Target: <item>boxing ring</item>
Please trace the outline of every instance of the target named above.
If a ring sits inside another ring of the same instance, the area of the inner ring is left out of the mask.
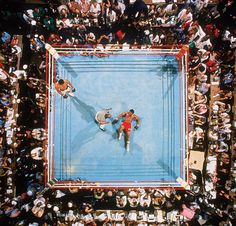
[[[188,183],[188,151],[187,86],[187,71],[188,47],[184,47],[136,49],[138,48],[99,49],[75,47],[56,47],[47,52],[47,107],[46,128],[48,132],[48,140],[46,153],[47,159],[45,170],[45,182],[55,188],[77,187],[81,188],[102,187],[118,187],[122,188],[137,187],[184,188]],[[114,119],[122,112],[134,109],[136,114],[141,120],[140,129],[131,131],[130,152],[124,148],[124,135],[119,142],[117,135],[117,130],[120,123],[113,125],[109,123],[106,127],[106,131],[101,131],[94,120],[96,112],[106,108],[112,108],[111,114]],[[76,89],[75,96],[65,99],[56,92],[54,86],[55,81],[60,78],[68,79]]]

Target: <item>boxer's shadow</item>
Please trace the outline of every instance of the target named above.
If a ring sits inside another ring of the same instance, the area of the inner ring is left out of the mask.
[[[172,176],[172,177],[176,178],[178,177],[175,172],[168,164],[163,161],[163,159],[158,159],[156,162],[163,171],[163,173],[167,173],[167,174]]]
[[[118,128],[119,128],[116,124],[112,124],[112,126],[113,132],[109,134],[112,136],[112,139],[118,139]]]
[[[71,99],[73,104],[74,104],[76,108],[81,114],[83,119],[87,121],[88,122],[94,121],[95,116],[96,112],[94,108],[91,106],[78,99],[78,97],[72,97]]]
[[[128,153],[127,150],[125,150],[123,155],[127,155],[129,152],[132,156],[133,155],[137,152],[141,152],[144,153],[144,151],[142,147],[134,141],[135,139],[134,140],[134,135],[132,136],[131,134],[130,141],[130,149]]]
[[[90,142],[95,139],[95,137],[98,132],[97,128],[93,123],[89,123],[87,127],[77,132],[77,133],[74,138],[72,142],[72,150],[80,150],[83,146],[88,144]]]

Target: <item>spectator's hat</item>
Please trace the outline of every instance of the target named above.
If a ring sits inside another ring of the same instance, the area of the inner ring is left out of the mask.
[[[38,23],[34,20],[32,20],[31,23],[32,26],[34,26]]]
[[[27,193],[28,196],[32,196],[33,194],[34,193],[30,190],[28,190]]]
[[[119,194],[120,196],[124,196],[125,195],[123,191],[120,191]]]
[[[69,210],[68,212],[68,216],[73,216],[74,214],[73,210]]]
[[[54,206],[53,209],[54,212],[58,212],[59,211],[59,207],[58,206]]]
[[[145,35],[149,35],[150,33],[150,31],[148,30],[146,30],[144,31]]]
[[[23,68],[25,71],[28,67],[28,65],[26,64],[25,65],[24,63]]]
[[[60,198],[64,196],[65,196],[65,194],[59,190],[56,190],[56,198]]]
[[[108,197],[112,197],[113,195],[113,193],[110,189],[108,192],[107,190],[107,195]]]
[[[129,196],[132,197],[136,197],[137,196],[137,192],[133,191],[130,191]]]

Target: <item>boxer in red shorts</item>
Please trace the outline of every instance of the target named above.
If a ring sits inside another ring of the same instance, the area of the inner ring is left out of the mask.
[[[124,112],[120,114],[117,118],[113,120],[112,124],[118,123],[119,119],[124,118],[124,119],[120,126],[118,130],[118,138],[120,141],[123,131],[124,131],[126,135],[125,140],[125,147],[128,152],[129,150],[130,137],[132,121],[135,120],[136,122],[136,126],[133,128],[138,129],[140,125],[140,120],[138,116],[134,114],[134,110],[132,109],[128,111],[130,112]]]

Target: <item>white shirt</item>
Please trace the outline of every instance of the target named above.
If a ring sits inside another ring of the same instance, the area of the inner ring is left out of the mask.
[[[151,201],[151,196],[149,195],[146,196],[146,194],[142,194],[144,195],[141,195],[140,200],[140,206],[144,206],[145,202],[149,208]]]
[[[17,77],[19,79],[23,78],[26,79],[27,77],[26,71],[24,70],[17,70],[13,72]]]
[[[90,13],[95,14],[97,14],[97,16],[100,14],[101,10],[100,4],[97,3],[96,6],[93,4],[91,4],[90,9]]]
[[[123,14],[125,10],[126,7],[125,4],[122,3],[118,1],[118,5],[114,7],[116,8],[115,9],[121,12],[121,14]]]
[[[7,75],[4,71],[4,70],[0,68],[0,80],[2,81],[6,79],[7,79]]]
[[[38,147],[31,150],[31,157],[36,160],[41,160],[42,159],[42,155],[43,149],[42,147]]]
[[[191,21],[192,21],[192,14],[190,11],[187,15],[186,13],[187,9],[183,9],[183,11],[182,9],[178,15],[178,19],[180,20],[184,23]]]
[[[172,11],[173,9],[173,3],[169,4],[165,7],[165,12],[168,13]]]
[[[116,20],[116,14],[114,10],[112,10],[109,12],[107,8],[107,14],[106,12],[108,19],[109,17],[109,22],[115,22]]]

